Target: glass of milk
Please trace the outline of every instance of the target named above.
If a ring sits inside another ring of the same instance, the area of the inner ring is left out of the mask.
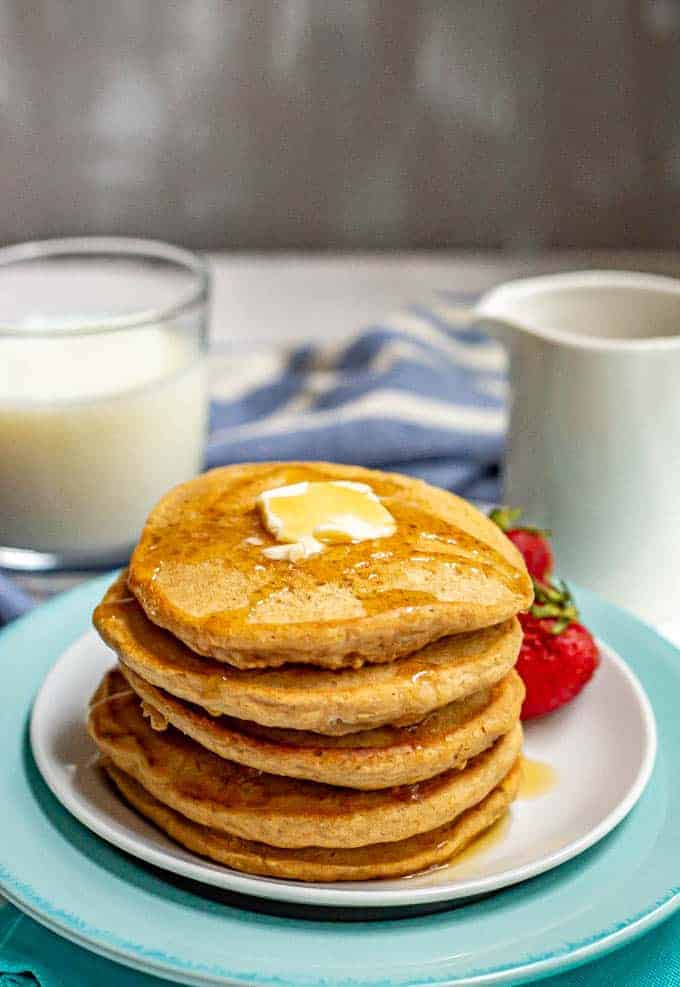
[[[125,561],[150,509],[163,493],[201,470],[206,433],[207,403],[204,375],[210,278],[205,262],[191,252],[153,241],[118,238],[78,238],[24,244],[0,250],[0,566],[32,571],[114,564]]]

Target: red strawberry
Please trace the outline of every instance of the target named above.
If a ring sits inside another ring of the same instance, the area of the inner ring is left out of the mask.
[[[558,587],[535,584],[536,600],[528,613],[519,615],[524,637],[516,667],[525,684],[526,694],[521,714],[523,720],[545,714],[572,700],[591,678],[599,662],[597,645],[589,631],[577,621],[578,613],[566,585]]]
[[[547,537],[548,533],[539,529],[530,527],[516,527],[515,523],[521,515],[521,510],[502,507],[492,511],[489,516],[515,545],[523,556],[530,575],[539,582],[547,581],[553,569],[553,555]]]
[[[516,667],[525,684],[526,694],[521,713],[524,720],[550,712],[573,699],[592,676],[599,662],[599,653],[592,635],[578,620],[578,612],[566,584],[554,585],[549,579],[553,566],[553,555],[545,533],[537,529],[513,527],[522,512],[518,509],[500,508],[491,512],[490,517],[505,533],[521,552],[533,581],[535,598],[530,611],[519,615],[524,635]]]

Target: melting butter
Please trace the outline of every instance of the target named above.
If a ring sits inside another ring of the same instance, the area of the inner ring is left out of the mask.
[[[354,543],[391,536],[396,530],[395,520],[369,485],[348,481],[332,481],[314,482],[305,481],[265,491],[256,500],[264,525],[280,544],[262,550],[268,558],[295,561],[319,554],[327,544]]]

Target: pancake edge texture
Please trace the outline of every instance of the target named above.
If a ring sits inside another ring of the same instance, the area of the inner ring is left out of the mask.
[[[198,855],[236,871],[249,874],[310,882],[332,882],[398,878],[455,862],[455,856],[505,814],[518,792],[521,771],[519,759],[499,784],[479,803],[445,825],[402,841],[350,849],[325,849],[321,848],[281,849],[227,835],[197,824],[159,802],[136,781],[108,760],[103,758],[103,767],[126,802],[135,810],[178,844]]]
[[[365,792],[265,774],[219,758],[179,732],[157,734],[145,720],[138,701],[128,709],[135,722],[131,729],[116,719],[115,709],[130,697],[113,698],[120,693],[120,673],[107,673],[95,694],[88,719],[88,731],[100,751],[159,800],[199,824],[246,839],[281,847],[319,846],[337,848],[397,841],[440,826],[482,800],[503,778],[522,751],[522,729],[519,722],[495,744],[470,761],[463,771],[448,771],[417,785]],[[274,796],[266,795],[269,806],[248,794],[252,785],[264,791],[269,784]],[[240,792],[242,784],[247,796],[238,804],[229,801],[230,785]]]
[[[418,721],[433,710],[500,681],[514,667],[521,646],[522,628],[517,617],[483,630],[440,639],[413,655],[403,657],[391,664],[338,671],[296,665],[270,670],[241,670],[197,656],[169,633],[150,622],[135,599],[130,597],[123,572],[107,591],[92,618],[101,639],[116,653],[121,663],[148,682],[180,699],[199,705],[215,716],[226,715],[272,727],[306,730],[327,735],[341,735],[391,723]],[[461,650],[468,649],[472,654],[461,659]]]
[[[368,790],[414,784],[450,769],[462,769],[469,760],[488,748],[518,720],[524,695],[523,682],[514,670],[489,690],[488,702],[448,730],[422,740],[418,736],[418,724],[409,727],[393,728],[394,740],[387,746],[369,746],[373,730],[347,735],[343,747],[335,746],[323,735],[297,731],[304,746],[248,733],[241,721],[230,718],[224,723],[197,707],[186,703],[155,687],[122,665],[121,670],[129,684],[140,698],[153,729],[164,729],[168,723],[216,755],[268,773],[309,780],[325,784]],[[429,716],[445,712],[445,706]]]

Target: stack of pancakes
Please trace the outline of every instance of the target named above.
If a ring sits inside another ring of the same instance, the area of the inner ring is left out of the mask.
[[[461,499],[408,477],[325,463],[246,464],[215,470],[171,491],[151,513],[126,573],[118,578],[95,611],[94,626],[120,659],[118,667],[106,675],[90,705],[89,730],[101,752],[104,767],[127,802],[185,847],[225,865],[249,873],[314,881],[395,877],[445,862],[506,811],[518,788],[523,684],[513,669],[522,639],[516,613],[531,604],[532,586],[520,555],[495,525]],[[295,562],[268,558],[262,550],[274,543],[255,506],[261,492],[299,482],[340,479],[368,483],[397,522],[394,535],[368,541],[328,545],[321,554]]]

